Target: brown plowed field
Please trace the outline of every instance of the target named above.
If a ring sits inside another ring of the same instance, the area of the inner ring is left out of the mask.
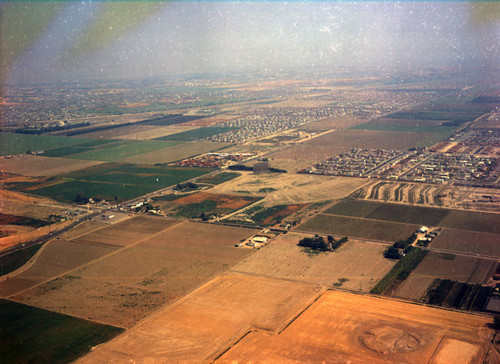
[[[104,162],[60,158],[29,155],[23,155],[25,156],[8,159],[0,158],[0,167],[5,172],[27,176],[42,176],[49,177],[82,169],[103,163]]]
[[[216,361],[222,363],[241,362],[326,362],[362,364],[369,363],[430,363],[451,363],[458,355],[453,349],[460,348],[461,363],[480,363],[485,356],[492,330],[486,326],[493,321],[487,318],[410,304],[402,302],[342,292],[328,291],[280,334],[275,335],[259,332],[253,332],[246,336]]]
[[[497,265],[497,261],[465,256],[433,252],[429,252],[424,259],[396,291],[395,296],[407,299],[418,300],[424,296],[433,280],[437,278],[445,279],[474,284],[487,284],[489,280],[495,272]]]
[[[308,131],[318,131],[336,129],[345,129],[357,125],[367,122],[365,121],[367,120],[354,117],[330,117],[324,119],[306,124],[300,127],[300,129]]]
[[[113,340],[101,346],[77,362],[82,363],[108,363],[113,361],[162,362],[200,362],[212,357],[231,342],[239,338],[253,326],[266,330],[276,330],[290,319],[300,309],[317,294],[317,287],[308,284],[267,278],[233,274],[214,279],[177,303],[160,311]]]
[[[339,236],[346,236],[356,238],[374,239],[392,242],[399,240],[405,240],[420,226],[412,224],[392,222],[377,220],[371,220],[360,218],[349,217],[325,214],[319,214],[297,227],[296,230],[304,232],[328,234]]]
[[[298,241],[308,235],[290,233],[285,235],[281,235],[266,246],[240,263],[233,267],[233,271],[251,273],[278,278],[309,282],[329,287],[333,285],[339,285],[346,289],[367,292],[391,269],[395,262],[383,258],[383,252],[386,248],[383,244],[365,243],[357,241],[350,241],[334,252],[325,252],[317,254],[307,254],[302,247],[297,246]]]
[[[255,230],[249,229],[196,223],[180,222],[161,231],[137,244],[133,244],[117,250],[80,268],[75,269],[63,276],[27,291],[14,298],[19,301],[35,306],[91,320],[95,320],[117,326],[129,327],[167,303],[173,302],[214,277],[252,253],[252,249],[236,249],[234,244],[254,234]],[[102,235],[101,245],[95,238],[90,239],[84,236],[75,240],[87,245],[89,249],[103,246],[107,247],[109,236]],[[124,229],[121,236],[128,236],[130,232]],[[60,258],[64,262],[70,258]]]
[[[500,257],[500,234],[496,234],[477,232],[472,231],[447,229],[445,228],[431,244],[431,247],[445,250],[478,254],[497,257]]]

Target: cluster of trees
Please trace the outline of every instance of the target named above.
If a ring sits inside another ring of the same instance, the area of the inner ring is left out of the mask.
[[[308,237],[304,238],[299,241],[298,246],[307,247],[315,250],[326,251],[332,251],[338,248],[343,244],[348,241],[348,237],[344,237],[336,241],[332,236],[327,236],[327,240],[325,241],[324,237],[320,236],[317,234],[312,238]]]
[[[174,188],[174,190],[181,191],[186,191],[195,190],[199,188],[200,187],[199,185],[192,182],[188,182],[184,183],[177,183],[177,184]]]
[[[388,259],[401,259],[401,258],[407,251],[409,249],[416,238],[416,233],[415,233],[405,240],[400,240],[396,242],[384,252],[384,257]]]

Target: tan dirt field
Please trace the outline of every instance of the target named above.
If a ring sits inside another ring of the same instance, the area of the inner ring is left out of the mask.
[[[266,205],[302,203],[321,202],[331,199],[338,199],[346,197],[353,192],[367,181],[363,179],[355,178],[322,176],[295,174],[290,173],[282,174],[264,174],[256,175],[248,173],[237,178],[217,186],[209,190],[210,193],[233,194],[241,193],[256,196],[266,196],[264,200]],[[266,194],[258,191],[264,188],[273,188],[277,190]]]
[[[254,252],[250,249],[235,249],[234,244],[253,235],[256,230],[233,227],[185,222],[180,222],[138,243],[115,251],[80,268],[75,269],[63,276],[16,296],[15,299],[35,306],[87,319],[122,327],[130,327],[165,304],[174,302],[202,284],[213,278]],[[100,244],[87,242],[89,247],[107,247],[104,238]],[[73,241],[83,244],[88,241],[85,236]]]
[[[384,245],[357,241],[349,241],[334,252],[322,252],[318,254],[309,254],[303,251],[303,247],[296,246],[301,239],[311,235],[288,233],[275,238],[267,245],[232,268],[233,271],[244,272],[250,274],[255,274],[283,279],[289,279],[317,284],[322,286],[331,287],[335,284],[345,289],[367,292],[394,266],[395,262],[383,258],[383,253],[386,248]]]
[[[91,161],[74,159],[69,159],[53,157],[48,157],[29,155],[22,155],[24,156],[9,159],[1,158],[0,161],[0,169],[5,172],[14,174],[18,174],[26,176],[40,176],[49,177],[74,171],[100,164],[104,162]]]
[[[308,131],[318,131],[336,129],[346,129],[356,125],[362,124],[367,122],[367,120],[354,117],[330,117],[324,119],[306,124],[300,127],[300,129]]]
[[[132,140],[146,140],[153,139],[165,136],[194,129],[193,127],[173,125],[169,126],[164,126],[146,125],[142,124],[140,125],[135,125],[123,127],[122,128],[110,129],[108,134],[108,130],[97,132],[89,133],[87,137],[100,137],[109,139],[112,138]],[[112,131],[116,130],[116,132]]]
[[[394,149],[405,150],[420,143],[432,134],[428,133],[393,132],[385,131],[360,130],[340,130],[329,133],[275,153],[269,155],[268,158],[281,159],[297,159],[314,160],[318,162],[334,156],[342,152],[355,147],[360,148]]]
[[[12,225],[6,225],[0,226],[0,230],[9,236],[7,236],[0,238],[0,251],[21,243],[25,243],[30,241],[35,240],[46,235],[51,231],[55,231],[63,228],[71,223],[71,221],[67,221],[65,222],[55,223],[49,226],[48,225],[43,227],[36,229],[26,226]]]
[[[485,255],[495,257],[500,257],[500,234],[485,233],[463,230],[456,230],[443,228],[443,230],[431,244],[431,247],[434,248],[452,251],[463,252]]]
[[[332,104],[333,100],[311,100],[304,99],[300,100],[290,100],[274,103],[270,105],[276,108],[319,108],[326,107]]]
[[[278,329],[289,320],[299,310],[318,294],[318,288],[308,284],[268,278],[232,274],[221,276],[211,281],[176,303],[154,314],[123,334],[96,349],[88,355],[76,362],[81,363],[138,362],[201,362],[213,357],[231,342],[239,338],[252,327],[273,331]]]
[[[422,299],[435,278],[455,280],[456,281],[474,284],[487,284],[489,280],[494,274],[498,264],[497,261],[465,256],[456,255],[433,252],[429,252],[424,259],[396,291],[394,296],[406,299],[417,300]]]
[[[416,305],[391,300],[336,291],[327,292],[282,332],[276,335],[255,331],[246,336],[216,361],[221,363],[238,362],[331,362],[360,364],[371,363],[428,363],[432,360],[436,363],[448,363],[457,357],[450,346],[460,346],[463,354],[461,363],[481,363],[493,331],[486,326],[493,321],[488,318]]]
[[[189,126],[196,127],[200,127],[215,125],[220,123],[226,121],[238,118],[240,116],[238,115],[216,115],[218,116],[208,117],[204,118],[190,121],[178,124],[176,125],[183,127]]]
[[[120,162],[127,163],[154,164],[175,162],[195,155],[202,154],[222,148],[228,145],[227,143],[197,142],[186,142],[166,148],[147,153],[142,154],[120,160]]]

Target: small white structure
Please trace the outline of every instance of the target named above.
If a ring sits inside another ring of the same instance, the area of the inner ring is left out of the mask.
[[[418,231],[418,232],[422,233],[426,233],[429,229],[428,227],[424,226],[423,226],[419,228]]]
[[[253,241],[257,243],[266,243],[268,239],[267,237],[258,236],[254,236],[256,237],[253,237]]]

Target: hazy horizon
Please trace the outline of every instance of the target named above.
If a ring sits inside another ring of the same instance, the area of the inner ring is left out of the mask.
[[[7,2],[2,5],[2,79],[10,84],[52,81],[173,76],[198,73],[251,72],[284,72],[296,69],[344,69],[389,68],[398,71],[430,67],[450,67],[469,69],[491,68],[498,65],[500,25],[498,18],[498,3],[461,1],[457,2],[271,2],[249,1],[197,2],[185,1],[163,2],[150,1],[146,2],[57,2],[42,1],[38,2]]]

